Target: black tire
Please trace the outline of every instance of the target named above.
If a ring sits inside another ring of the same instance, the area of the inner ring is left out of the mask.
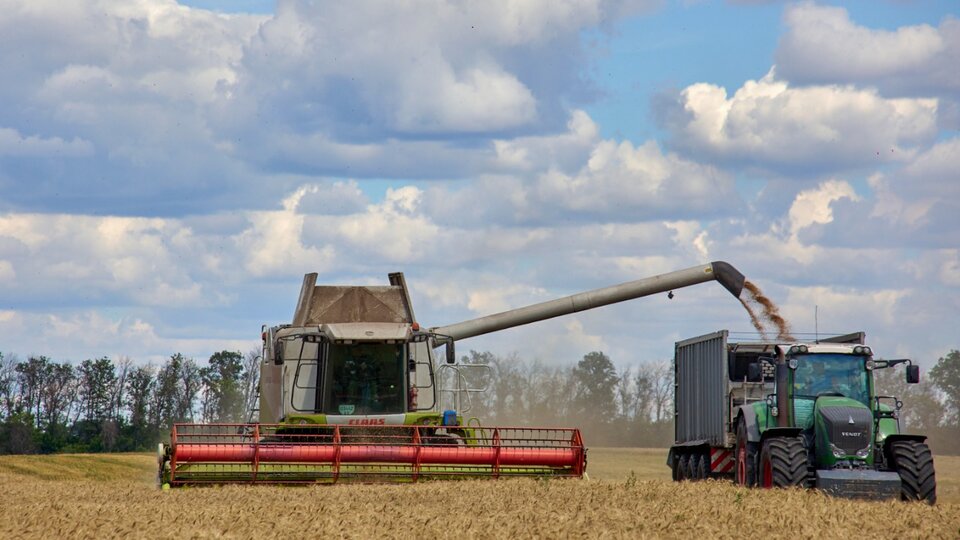
[[[700,454],[697,459],[695,471],[696,471],[695,476],[697,480],[706,480],[709,476],[709,460],[707,454]]]
[[[772,437],[763,442],[760,458],[760,486],[765,488],[782,487],[806,487],[807,471],[807,450],[800,437]]]
[[[747,487],[752,487],[756,485],[756,464],[757,444],[749,442],[747,438],[747,434],[746,421],[742,419],[738,422],[736,443],[734,451],[735,465],[734,478],[734,482],[739,485]]]
[[[929,447],[924,443],[916,441],[898,441],[891,444],[890,449],[893,467],[899,475],[901,480],[901,499],[907,501],[924,501],[931,505],[936,503],[936,483],[933,458]]]
[[[680,457],[678,453],[674,452],[671,463],[671,471],[672,481],[679,482],[682,478],[679,461]]]
[[[688,480],[689,456],[688,454],[682,454],[678,461],[677,467],[677,471],[678,481]]]
[[[685,471],[685,476],[688,480],[695,481],[700,480],[697,476],[697,459],[698,459],[696,454],[689,454],[687,461],[687,467]]]

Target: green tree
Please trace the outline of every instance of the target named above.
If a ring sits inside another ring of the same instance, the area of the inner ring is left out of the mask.
[[[111,416],[113,411],[113,404],[117,377],[115,367],[112,361],[107,356],[94,360],[86,360],[81,363],[78,369],[79,383],[80,413],[86,419],[99,422]]]
[[[238,422],[242,420],[244,403],[243,374],[244,369],[243,358],[240,352],[220,351],[212,355],[209,359],[209,365],[199,370],[199,375],[203,385],[202,414],[205,421],[210,422]]]
[[[617,406],[615,395],[618,379],[617,372],[610,358],[601,352],[591,352],[584,356],[573,370],[572,375],[576,385],[574,404],[576,412],[580,418],[591,422],[608,423],[616,416]]]
[[[930,376],[936,385],[944,394],[946,398],[946,404],[949,411],[948,422],[960,428],[960,351],[952,350],[944,357],[939,358],[937,364],[930,371]]]

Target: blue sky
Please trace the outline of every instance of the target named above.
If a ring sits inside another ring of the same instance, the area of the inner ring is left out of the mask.
[[[256,346],[260,326],[289,320],[303,273],[317,271],[324,283],[382,283],[390,271],[406,271],[423,325],[440,325],[562,295],[717,260],[732,262],[777,301],[798,332],[812,331],[815,308],[823,331],[863,331],[883,356],[913,356],[926,366],[960,344],[960,136],[960,22],[956,2],[677,2],[609,0],[390,3],[386,2],[118,1],[14,2],[0,19],[0,192],[0,352],[76,360],[105,355],[155,362],[178,351],[202,360],[222,348],[246,351]],[[720,288],[703,285],[678,293],[676,299],[651,298],[465,342],[462,346],[566,364],[600,348],[622,365],[667,359],[675,340],[720,329],[751,330],[742,308]]]

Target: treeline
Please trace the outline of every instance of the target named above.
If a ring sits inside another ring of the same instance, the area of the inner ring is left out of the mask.
[[[178,352],[160,365],[135,365],[129,358],[121,357],[116,362],[106,357],[86,360],[78,364],[56,362],[45,356],[32,356],[23,361],[0,354],[0,454],[23,453],[141,451],[153,449],[158,442],[168,436],[172,424],[179,422],[242,422],[255,399],[259,373],[257,351],[252,351],[245,356],[238,352],[222,351],[212,355],[203,367]]]
[[[259,353],[218,352],[202,364],[176,353],[159,365],[137,365],[128,358],[86,360],[78,364],[59,363],[41,355],[23,360],[0,354],[0,454],[21,453],[139,451],[155,449],[156,443],[167,438],[173,422],[246,422],[257,397]],[[483,392],[441,392],[441,409],[454,408],[489,425],[581,427],[589,446],[669,446],[673,441],[673,367],[670,360],[619,368],[602,352],[590,352],[574,365],[561,366],[473,351],[462,358],[458,369],[439,367],[438,380],[443,388],[475,388]],[[904,432],[928,434],[934,452],[960,454],[960,352],[954,350],[937,362],[919,384],[907,385],[901,368],[876,370],[877,393],[897,397],[905,404],[899,414]]]
[[[633,446],[656,447],[669,446],[673,441],[673,367],[670,361],[652,362],[618,369],[607,355],[601,352],[590,352],[574,365],[560,366],[548,365],[535,361],[526,361],[515,356],[500,357],[488,352],[472,351],[461,359],[460,364],[487,366],[482,368],[461,368],[464,383],[460,387],[487,388],[484,392],[458,394],[460,408],[470,407],[466,415],[478,417],[484,424],[510,426],[579,427],[590,446]],[[451,402],[455,392],[445,392],[442,402],[443,407],[459,404]],[[455,387],[451,372],[442,377],[445,388]]]

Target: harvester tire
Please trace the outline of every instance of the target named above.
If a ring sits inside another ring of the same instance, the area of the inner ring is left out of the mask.
[[[734,482],[739,485],[747,487],[752,487],[756,485],[756,443],[749,442],[747,436],[747,429],[745,421],[742,419],[738,422],[735,452],[735,467]]]
[[[678,481],[688,480],[689,455],[687,454],[682,454],[677,461],[677,472],[676,476]]]
[[[760,484],[762,488],[785,487],[805,487],[807,476],[807,450],[800,437],[772,437],[763,442],[760,459]]]
[[[898,441],[892,443],[890,448],[894,468],[901,478],[901,499],[907,501],[924,501],[930,504],[936,504],[936,483],[933,458],[930,450],[926,443],[916,441]]]

